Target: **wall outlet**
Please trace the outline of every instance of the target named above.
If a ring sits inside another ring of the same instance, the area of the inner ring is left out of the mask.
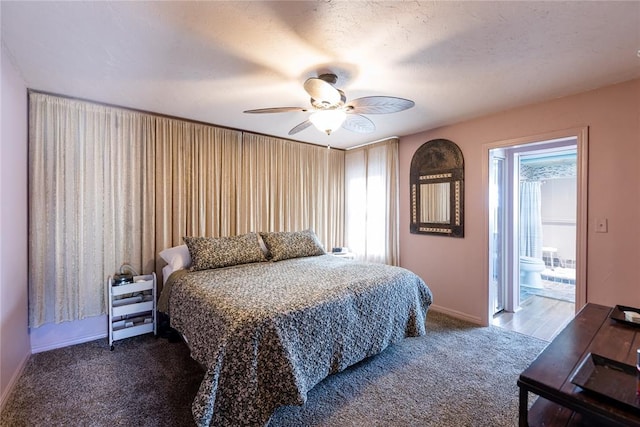
[[[595,230],[595,232],[600,233],[607,233],[608,231],[608,222],[607,218],[599,218],[601,219],[596,219]]]

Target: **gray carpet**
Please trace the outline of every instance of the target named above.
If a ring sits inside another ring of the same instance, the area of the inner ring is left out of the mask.
[[[431,311],[427,320],[428,334],[423,337],[407,339],[375,356],[321,382],[309,393],[306,405],[279,408],[268,427],[293,426],[513,426],[517,425],[518,391],[516,383],[519,374],[546,345],[544,341],[496,328],[481,328]],[[115,351],[109,351],[106,339],[33,355],[0,416],[1,426],[79,425],[90,426],[192,426],[190,406],[204,371],[190,358],[185,345],[146,335],[117,342]]]

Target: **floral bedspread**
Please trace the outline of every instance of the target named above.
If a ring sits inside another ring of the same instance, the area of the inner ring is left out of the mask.
[[[206,373],[192,406],[193,417],[199,426],[262,426],[268,423],[273,411],[281,405],[301,405],[305,403],[307,392],[324,378],[385,349],[388,345],[409,336],[425,335],[426,312],[432,301],[432,293],[420,278],[406,269],[381,264],[363,263],[327,255],[276,261],[172,275],[163,292],[173,327],[182,333],[190,346],[192,357],[205,367]]]

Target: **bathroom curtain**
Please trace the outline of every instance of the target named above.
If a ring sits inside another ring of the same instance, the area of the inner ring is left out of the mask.
[[[520,222],[519,226],[520,232],[520,238],[519,243],[520,251],[520,255],[535,258],[542,259],[542,248],[543,244],[541,206],[541,181],[520,181]]]

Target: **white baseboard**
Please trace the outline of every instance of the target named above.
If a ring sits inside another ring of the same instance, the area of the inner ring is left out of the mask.
[[[94,335],[88,335],[68,340],[61,341],[51,344],[40,346],[36,346],[32,347],[32,353],[34,354],[55,349],[83,343],[93,341],[99,339],[107,338],[108,333],[103,333],[98,334]]]
[[[33,354],[82,343],[104,338],[108,336],[108,324],[107,316],[97,316],[80,320],[55,324],[46,324],[30,330],[31,350]]]
[[[18,367],[15,371],[3,393],[0,397],[0,412],[2,412],[9,397],[18,380],[21,376],[26,366],[27,361],[29,360],[30,354],[26,354],[22,361],[20,363]]]
[[[483,326],[489,326],[484,324],[481,318],[475,316],[471,316],[465,313],[455,310],[433,304],[428,309],[457,318],[463,320],[476,324]]]

